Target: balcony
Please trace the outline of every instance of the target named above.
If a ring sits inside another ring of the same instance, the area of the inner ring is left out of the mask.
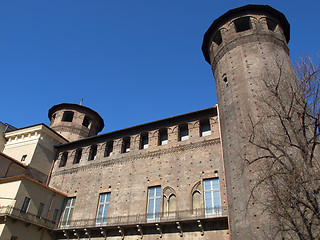
[[[145,214],[129,215],[105,218],[81,219],[67,221],[59,223],[57,230],[76,229],[87,228],[102,228],[109,227],[145,225],[157,223],[184,222],[201,220],[208,219],[226,219],[227,216],[221,213],[221,207],[216,207],[214,208],[199,209],[193,210],[188,210],[168,212],[162,212],[155,214]]]
[[[10,217],[15,220],[19,220],[29,224],[33,224],[34,225],[52,230],[56,228],[56,223],[55,223],[50,220],[34,215],[35,214],[21,212],[20,209],[17,209],[10,205],[6,206],[4,206],[0,207],[0,217]]]

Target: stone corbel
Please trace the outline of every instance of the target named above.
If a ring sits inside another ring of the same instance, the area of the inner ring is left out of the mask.
[[[197,220],[198,227],[200,228],[201,233],[202,237],[204,235],[204,231],[203,226],[201,220]]]
[[[79,230],[75,230],[75,228],[73,231],[75,236],[76,236],[78,240],[80,239],[81,234]]]
[[[84,229],[85,233],[85,235],[87,235],[90,240],[92,235],[90,230],[88,229]]]
[[[137,230],[140,234],[140,238],[142,239],[143,238],[143,234],[142,227],[139,225],[137,225]]]
[[[64,230],[63,229],[64,236],[69,240],[70,238],[70,233],[68,231]]]
[[[182,227],[180,223],[181,222],[176,222],[177,226],[177,229],[180,233],[180,237],[184,236],[183,235]]]
[[[104,237],[106,240],[107,236],[107,230],[104,228],[100,228],[101,232],[101,233]]]
[[[157,223],[156,224],[156,228],[159,233],[160,238],[162,238],[162,232],[161,225]]]
[[[124,228],[119,226],[118,225],[118,230],[122,238],[123,240],[124,238]]]

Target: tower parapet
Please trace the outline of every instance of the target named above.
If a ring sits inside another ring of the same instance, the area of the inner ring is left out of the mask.
[[[93,136],[97,135],[104,127],[104,122],[102,118],[98,113],[87,107],[80,105],[67,103],[63,103],[54,106],[49,110],[48,115],[50,122],[50,127],[57,132],[70,141],[74,141]]]

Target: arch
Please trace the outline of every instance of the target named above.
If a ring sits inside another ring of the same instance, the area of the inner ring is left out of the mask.
[[[170,217],[175,216],[175,211],[177,210],[177,206],[176,195],[174,189],[170,187],[165,187],[163,191],[163,216],[166,217]]]

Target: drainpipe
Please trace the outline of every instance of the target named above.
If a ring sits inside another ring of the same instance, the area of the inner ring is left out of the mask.
[[[54,199],[56,195],[55,193],[54,193],[51,198],[50,204],[47,215],[45,221],[44,226],[46,226],[46,224],[50,215]],[[41,236],[40,240],[43,240],[45,231],[46,231],[46,228],[44,228],[41,234]]]

